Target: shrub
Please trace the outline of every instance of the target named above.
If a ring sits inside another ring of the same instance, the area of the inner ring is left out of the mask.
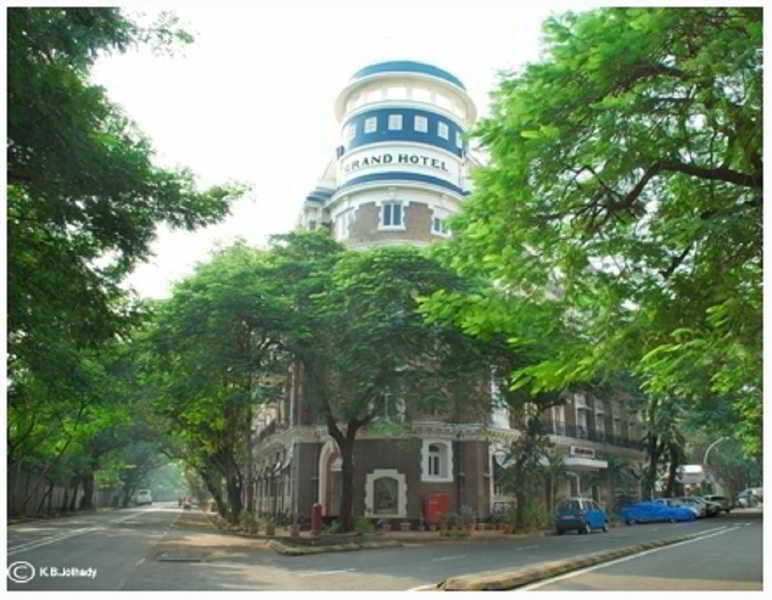
[[[353,523],[354,531],[359,535],[366,535],[373,534],[376,528],[375,524],[372,520],[365,518],[356,518]]]
[[[462,505],[460,512],[460,520],[462,525],[467,526],[474,524],[476,517],[476,513],[474,509],[467,505]]]

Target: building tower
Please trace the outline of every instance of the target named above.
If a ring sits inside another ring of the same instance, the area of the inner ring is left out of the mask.
[[[335,239],[354,249],[394,243],[428,244],[434,240],[449,236],[446,218],[457,210],[468,189],[466,173],[470,160],[467,152],[466,133],[476,117],[476,109],[462,82],[450,73],[435,66],[415,61],[389,61],[371,65],[357,71],[336,99],[335,112],[341,130],[341,142],[319,185],[306,197],[299,224],[308,230],[324,224],[332,229]]]
[[[342,139],[317,186],[305,199],[297,224],[303,229],[329,227],[336,240],[355,250],[404,243],[423,246],[450,236],[445,219],[458,210],[469,189],[467,170],[478,163],[467,152],[466,133],[476,118],[476,109],[460,80],[447,71],[426,63],[395,60],[374,64],[357,71],[338,96],[334,107]],[[474,518],[486,519],[501,505],[510,506],[513,499],[509,491],[496,483],[509,458],[508,447],[521,435],[522,417],[493,402],[501,393],[493,381],[480,381],[480,388],[468,393],[455,408],[428,412],[409,408],[392,417],[401,425],[391,433],[362,431],[354,448],[354,514],[400,524],[429,522],[440,513],[470,513]],[[285,394],[277,402],[263,407],[255,445],[257,513],[307,520],[313,504],[321,504],[325,518],[338,516],[342,494],[340,454],[315,411],[314,384],[297,364],[289,368]],[[608,464],[603,455],[639,463],[643,460],[639,422],[613,399],[573,393],[564,405],[551,408],[543,421],[570,472],[557,484],[556,495],[591,493],[596,499],[611,500],[612,492],[604,478]]]

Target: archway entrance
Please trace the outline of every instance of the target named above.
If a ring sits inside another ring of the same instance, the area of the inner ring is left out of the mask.
[[[318,501],[323,507],[322,514],[325,516],[338,516],[340,512],[342,493],[342,460],[339,452],[334,442],[330,441],[323,446],[320,456],[319,472],[320,476]]]

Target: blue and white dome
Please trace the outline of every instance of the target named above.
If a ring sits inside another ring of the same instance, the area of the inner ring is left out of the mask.
[[[467,191],[467,130],[476,118],[476,109],[462,82],[448,71],[427,63],[409,60],[391,60],[371,64],[356,71],[336,100],[335,111],[342,132],[333,162],[325,175],[325,190],[314,190],[306,202],[306,223],[330,223],[336,239],[355,247],[402,243],[424,245],[451,234],[446,225],[446,218],[457,210]]]

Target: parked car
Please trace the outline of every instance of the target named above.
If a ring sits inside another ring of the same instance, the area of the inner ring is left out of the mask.
[[[731,510],[734,506],[728,497],[717,495],[709,495],[703,497],[707,500],[719,504],[721,508],[725,513],[729,514]]]
[[[556,534],[561,535],[566,531],[575,529],[579,534],[591,533],[592,529],[600,529],[604,532],[608,531],[608,517],[606,513],[592,498],[580,497],[573,497],[560,500],[557,505],[555,519]]]
[[[139,505],[150,504],[153,502],[152,497],[151,490],[147,489],[141,489],[136,492],[134,499],[135,504]]]
[[[738,493],[736,500],[736,505],[743,508],[754,507],[763,502],[763,492],[762,488],[750,488]]]
[[[662,504],[673,507],[686,508],[694,513],[695,519],[700,516],[700,508],[693,504],[684,502],[681,498],[660,498],[652,501]]]
[[[620,510],[620,515],[626,524],[631,525],[637,523],[664,521],[674,522],[679,521],[690,521],[696,519],[694,511],[682,506],[672,506],[661,502],[649,501],[644,501],[625,507]]]
[[[700,509],[700,517],[709,517],[717,515],[721,510],[720,506],[716,503],[705,500],[703,497],[697,496],[688,496],[680,498],[683,502],[696,506]]]

